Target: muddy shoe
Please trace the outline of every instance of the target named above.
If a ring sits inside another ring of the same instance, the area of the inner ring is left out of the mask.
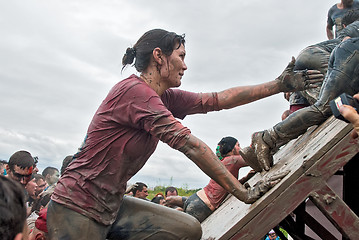
[[[273,158],[270,152],[271,152],[271,147],[262,139],[265,134],[269,136],[269,135],[268,131],[260,131],[262,132],[257,132],[252,135],[252,141],[251,146],[254,150],[256,156],[260,165],[261,169],[268,171],[273,164]]]
[[[255,150],[250,147],[244,147],[246,148],[241,148],[239,152],[240,154],[244,160],[253,170],[257,172],[261,172],[262,170],[260,163],[259,163],[255,153],[254,151]]]

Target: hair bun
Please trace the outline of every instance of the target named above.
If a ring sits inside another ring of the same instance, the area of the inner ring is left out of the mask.
[[[123,57],[122,62],[122,63],[124,66],[128,64],[132,64],[136,54],[136,50],[133,48],[129,48],[131,47],[127,48],[126,52]]]

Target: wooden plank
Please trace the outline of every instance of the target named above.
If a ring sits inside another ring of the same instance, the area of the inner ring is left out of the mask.
[[[298,204],[306,199],[313,190],[323,187],[325,185],[325,181],[329,178],[329,174],[326,173],[331,170],[340,168],[343,161],[349,161],[350,159],[355,153],[353,153],[351,157],[349,154],[343,154],[341,147],[336,147],[329,151],[331,154],[326,154],[323,158],[318,160],[305,174],[298,179],[276,199],[259,213],[252,220],[242,227],[240,231],[230,239],[257,239],[261,237],[263,233],[259,233],[258,229],[273,224],[278,224],[284,216],[281,213],[290,212],[295,208],[294,204]],[[251,233],[251,235],[244,235],[243,232]],[[340,142],[339,146],[344,146]],[[324,166],[326,167],[325,169],[321,168]],[[356,150],[357,146],[355,146]],[[339,156],[343,155],[343,157]]]
[[[313,202],[322,212],[337,228],[346,238],[351,239],[359,239],[359,218],[333,190],[326,184],[324,187],[311,193],[311,198]]]
[[[252,185],[261,179],[271,176],[279,171],[291,170],[291,172],[278,184],[260,199],[252,205],[245,204],[232,196],[225,202],[208,218],[202,223],[203,235],[203,239],[258,239],[263,236],[294,210],[297,206],[307,198],[311,191],[322,184],[318,184],[318,179],[322,181],[328,178],[328,174],[323,174],[319,171],[312,172],[308,171],[314,164],[322,161],[327,163],[321,171],[326,171],[335,165],[336,169],[328,172],[332,175],[352,157],[359,150],[356,142],[350,141],[348,134],[351,130],[351,126],[334,118],[330,118],[318,128],[312,128],[304,135],[298,139],[289,143],[278,152],[274,157],[276,164],[271,170],[262,176],[261,174],[257,174],[248,182]],[[339,164],[331,164],[325,161],[329,157],[323,158],[326,153],[335,148],[338,154],[349,150],[350,154],[343,154],[344,158],[335,158],[336,154],[330,156],[340,162]],[[340,143],[344,136],[346,141]],[[349,149],[341,149],[341,145]]]

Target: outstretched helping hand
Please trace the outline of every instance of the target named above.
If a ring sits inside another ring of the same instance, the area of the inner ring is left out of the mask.
[[[295,59],[293,56],[291,61],[282,73],[276,80],[278,81],[280,85],[279,87],[282,93],[283,92],[290,92],[299,91],[311,88],[314,88],[319,87],[314,83],[318,83],[323,81],[324,77],[322,73],[320,71],[316,70],[307,70],[293,71],[293,69],[295,65]]]

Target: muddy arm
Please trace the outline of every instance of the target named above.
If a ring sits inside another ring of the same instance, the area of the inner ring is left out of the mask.
[[[249,196],[248,195],[248,191],[226,168],[218,158],[204,142],[192,135],[189,135],[189,138],[185,146],[178,150],[182,152],[196,164],[200,169],[224,188],[230,193],[240,200],[248,203]]]
[[[218,104],[220,109],[228,109],[245,104],[282,92],[300,91],[305,89],[317,87],[317,83],[322,82],[324,77],[319,71],[313,70],[293,71],[295,63],[295,59],[293,56],[292,59],[279,77],[272,81],[257,85],[249,86],[241,86],[228,89],[218,93]]]

